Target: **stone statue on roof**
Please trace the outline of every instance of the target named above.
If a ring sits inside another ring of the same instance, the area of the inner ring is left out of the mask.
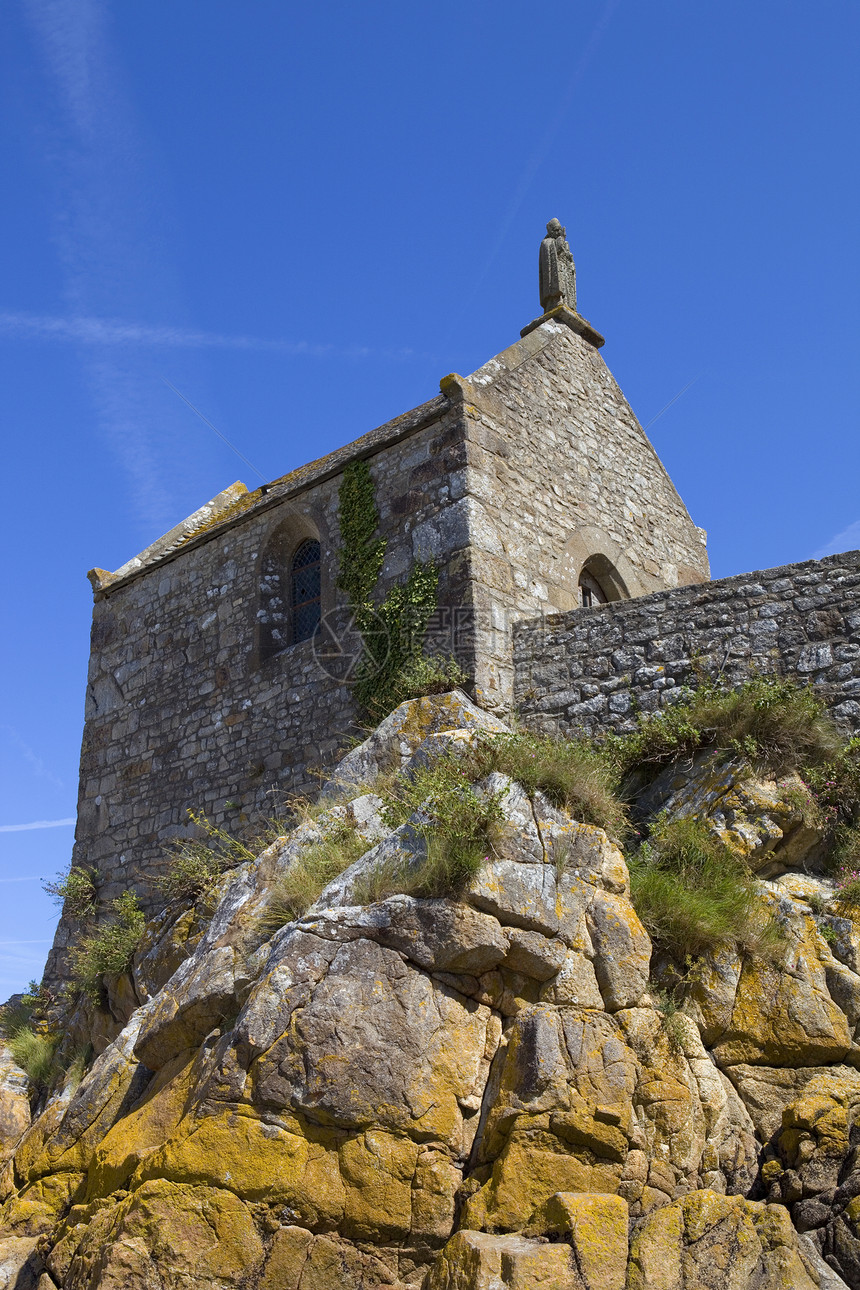
[[[576,313],[576,289],[574,260],[566,239],[566,230],[557,219],[551,219],[547,226],[547,235],[541,242],[539,260],[540,303],[545,313],[562,304]]]

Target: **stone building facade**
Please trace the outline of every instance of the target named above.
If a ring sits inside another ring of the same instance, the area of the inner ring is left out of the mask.
[[[318,640],[294,629],[288,595],[298,551],[318,584],[318,614],[344,609],[338,578],[340,547],[339,488],[349,462],[368,462],[387,548],[378,593],[405,579],[414,560],[433,560],[440,570],[439,611],[430,629],[433,649],[459,657],[483,706],[505,712],[515,692],[511,629],[516,621],[571,611],[580,601],[618,600],[708,580],[705,535],[693,522],[599,352],[604,340],[575,310],[575,301],[555,295],[547,312],[525,328],[519,340],[468,377],[446,376],[436,397],[346,447],[251,493],[237,483],[114,573],[91,571],[95,599],[74,862],[98,870],[104,900],[132,887],[148,906],[167,840],[187,829],[189,808],[231,827],[272,811],[272,793],[301,789],[357,729],[350,686],[319,659]]]

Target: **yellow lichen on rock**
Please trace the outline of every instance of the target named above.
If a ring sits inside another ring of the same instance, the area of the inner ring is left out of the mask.
[[[251,1115],[227,1111],[201,1117],[185,1125],[185,1135],[175,1137],[147,1156],[137,1170],[134,1183],[162,1178],[189,1185],[208,1186],[230,1191],[247,1200],[266,1200],[273,1203],[295,1203],[303,1190],[309,1151],[304,1137],[265,1123]]]
[[[3,1229],[17,1236],[32,1236],[48,1232],[73,1201],[83,1196],[84,1174],[65,1171],[42,1177],[26,1186],[4,1206],[1,1217]]]
[[[346,1237],[359,1241],[376,1241],[403,1240],[410,1230],[412,1219],[412,1188],[419,1148],[408,1138],[397,1138],[385,1132],[369,1132],[344,1142],[340,1150],[340,1166],[345,1190],[344,1215],[341,1230]]]
[[[95,1149],[89,1171],[87,1195],[89,1199],[110,1194],[126,1184],[145,1157],[159,1148],[171,1137],[181,1120],[192,1079],[195,1053],[190,1051],[176,1058],[158,1073],[141,1103],[114,1124]]]
[[[722,1290],[745,1290],[754,1283],[761,1290],[816,1290],[818,1280],[800,1253],[797,1238],[785,1209],[705,1190],[695,1192],[650,1214],[633,1238],[626,1290],[686,1290],[694,1285]]]
[[[747,956],[741,968],[728,1022],[711,1044],[719,1065],[729,1066],[741,1063],[790,1066],[804,1066],[839,1062],[858,1053],[845,1015],[829,994],[825,965],[821,962],[821,945],[813,918],[798,915],[788,928],[780,962]]]
[[[100,1212],[88,1228],[69,1265],[66,1283],[71,1290],[87,1290],[98,1285],[99,1290],[128,1290],[132,1287],[164,1286],[166,1290],[180,1290],[185,1287],[217,1287],[221,1290],[245,1285],[263,1263],[265,1250],[248,1207],[231,1193],[212,1187],[195,1187],[160,1179],[149,1181],[113,1208]]]
[[[466,1203],[461,1221],[464,1228],[476,1230],[485,1229],[512,1232],[523,1229],[535,1211],[557,1192],[616,1192],[621,1178],[622,1166],[608,1161],[591,1160],[585,1152],[581,1158],[567,1150],[557,1136],[545,1131],[517,1128],[513,1132],[504,1149],[493,1165],[490,1179]]]
[[[818,1249],[855,1290],[860,1290],[860,1168],[855,1160],[860,1097],[860,943],[849,924],[798,875],[757,886],[784,933],[764,958],[749,946],[672,967],[662,949],[653,966],[666,994],[649,978],[651,944],[632,904],[625,858],[602,830],[579,822],[505,776],[495,774],[474,789],[500,793],[500,826],[481,850],[481,871],[461,891],[430,899],[402,893],[361,905],[363,856],[330,883],[308,913],[274,932],[260,922],[275,883],[320,837],[316,816],[222,877],[211,923],[190,910],[154,921],[121,990],[111,986],[113,1009],[132,1015],[75,1089],[48,1095],[3,1174],[11,1260],[45,1260],[47,1290],[601,1290],[812,1290]],[[341,764],[354,781],[374,767],[403,768],[451,747],[457,757],[484,716],[457,694],[409,703]],[[781,798],[704,758],[698,783],[673,786],[720,828],[718,805],[739,848],[750,824],[750,857],[781,863],[799,826],[768,832]],[[420,859],[424,825],[389,827],[380,795],[364,793],[327,810],[378,854]]]
[[[532,1216],[523,1233],[527,1236],[545,1236],[565,1241],[575,1249],[577,1269],[589,1288],[599,1286],[601,1290],[625,1290],[628,1255],[628,1209],[624,1200],[616,1195],[563,1193],[559,1192],[549,1198]]]

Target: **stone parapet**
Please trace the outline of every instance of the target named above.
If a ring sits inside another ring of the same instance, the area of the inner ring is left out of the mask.
[[[788,675],[813,685],[844,730],[860,731],[860,550],[656,593],[631,600],[577,610],[520,623],[514,627],[515,700],[522,719],[533,728],[571,733],[628,730],[639,712],[652,712],[676,702],[699,674],[719,675],[732,686],[756,673]]]

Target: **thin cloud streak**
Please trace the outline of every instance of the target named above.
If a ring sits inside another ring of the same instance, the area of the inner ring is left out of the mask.
[[[142,160],[136,125],[123,89],[119,64],[113,54],[108,27],[109,12],[104,0],[22,0],[58,108],[49,158],[56,183],[55,236],[70,314],[77,319],[114,311],[113,301],[152,299],[165,278],[150,225],[152,185]],[[154,382],[135,354],[83,344],[83,363],[100,431],[127,475],[140,520],[148,527],[166,523],[172,509],[172,484],[166,463]],[[70,332],[64,339],[81,341]]]
[[[94,346],[146,346],[176,349],[225,349],[275,353],[294,356],[404,359],[420,357],[409,347],[380,350],[361,345],[345,346],[240,335],[229,335],[169,326],[154,326],[120,320],[85,316],[67,317],[31,314],[17,311],[0,311],[0,334],[14,338],[56,340]]]
[[[812,558],[819,559],[832,554],[839,554],[849,551],[860,549],[860,521],[859,519],[832,537],[825,545],[815,551]]]
[[[76,821],[74,817],[56,820],[46,821],[37,821],[20,824],[16,824],[0,825],[0,833],[6,833],[60,827],[66,827],[74,825]],[[12,881],[17,879],[7,879],[2,881]]]

